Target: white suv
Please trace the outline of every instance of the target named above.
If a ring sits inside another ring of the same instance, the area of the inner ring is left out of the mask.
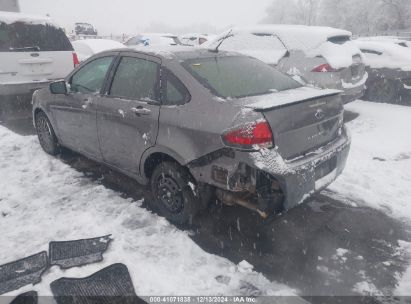
[[[53,24],[50,18],[31,16],[19,13],[0,12],[0,109],[4,110],[4,105],[8,100],[12,101],[19,97],[24,96],[24,98],[30,97],[34,90],[41,88],[45,86],[52,81],[63,78],[78,64],[77,55],[74,53],[73,48],[63,29]]]

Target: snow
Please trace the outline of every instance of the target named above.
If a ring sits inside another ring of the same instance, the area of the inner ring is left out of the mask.
[[[326,60],[333,68],[338,69],[347,67],[351,66],[354,62],[352,57],[357,55],[362,56],[360,50],[356,44],[351,41],[348,41],[341,45],[326,41],[316,48],[310,49],[305,52],[308,57],[313,58],[320,56],[324,57]]]
[[[305,100],[333,95],[340,93],[341,91],[338,90],[328,89],[321,90],[316,88],[306,87],[302,87],[294,89],[283,91],[251,98],[250,99],[254,101],[255,99],[255,102],[251,104],[246,106],[246,107],[254,109],[266,109],[273,108]]]
[[[18,22],[30,24],[34,24],[47,25],[58,27],[51,18],[47,17],[31,15],[21,13],[7,12],[0,11],[0,22],[8,24],[12,24]]]
[[[402,275],[403,276],[396,279],[399,279],[399,283],[394,293],[397,296],[410,296],[411,286],[411,267],[409,267],[406,272]],[[399,244],[399,249],[407,254],[410,259],[411,257],[411,243],[409,242],[401,241],[400,239]]]
[[[359,87],[365,85],[368,79],[368,75],[369,76],[367,72],[365,72],[363,78],[359,81],[355,83],[348,83],[344,82],[344,80],[340,81],[342,82],[342,87],[345,89],[350,89]]]
[[[16,295],[29,290],[36,290],[41,295],[50,295],[49,283],[61,277],[85,277],[113,263],[125,263],[129,268],[137,294],[144,296],[155,295],[245,295],[247,288],[242,288],[251,284],[261,290],[264,295],[295,295],[296,291],[283,285],[269,281],[244,263],[236,265],[228,260],[205,252],[190,239],[188,233],[177,229],[162,218],[155,215],[141,207],[142,200],[138,201],[122,198],[120,194],[106,188],[95,181],[91,180],[56,158],[49,156],[42,151],[35,136],[24,137],[13,133],[0,125],[0,190],[0,244],[0,264],[4,264],[47,249],[49,241],[59,241],[89,238],[112,234],[113,241],[104,255],[104,262],[62,271],[59,267],[53,267],[43,275],[42,282],[35,286],[26,286],[8,295]]]
[[[347,124],[352,134],[352,142],[350,154],[343,174],[328,188],[354,201],[361,202],[372,207],[382,210],[396,217],[411,219],[411,211],[409,199],[411,195],[411,149],[411,138],[409,134],[409,119],[411,115],[411,107],[357,101],[346,105],[346,110],[361,114],[358,118]]]
[[[245,32],[257,34],[265,34],[270,33],[278,36],[284,43],[289,50],[305,50],[315,48],[319,46],[330,38],[337,36],[346,36],[350,37],[352,36],[351,32],[339,29],[328,27],[297,25],[286,25],[267,24],[263,25],[258,25],[254,26],[233,28],[232,33],[236,33]],[[218,37],[224,37],[224,33]]]
[[[355,42],[361,50],[365,51],[365,50],[377,52],[383,54],[379,55],[379,54],[364,53],[365,63],[372,68],[380,68],[401,69],[405,71],[411,71],[411,49],[406,47],[401,46],[395,43],[388,42],[384,41],[375,41],[359,40],[355,40]]]
[[[73,41],[72,44],[78,56],[80,61],[84,61],[89,57],[100,52],[106,51],[108,50],[126,48],[122,43],[113,40],[105,39],[86,39],[82,40]]]
[[[233,28],[218,36],[215,40],[208,42],[203,45],[206,48],[215,48],[222,38],[233,35],[235,38],[230,37],[221,45],[221,49],[232,51],[237,51],[244,54],[255,57],[269,64],[277,64],[283,58],[287,51],[303,51],[307,57],[312,58],[319,56],[324,57],[331,66],[337,69],[351,66],[353,63],[353,56],[362,54],[359,49],[353,42],[349,41],[342,44],[335,44],[326,40],[333,37],[342,36],[350,38],[352,36],[351,32],[334,28],[327,27],[296,25],[258,25],[260,26],[242,27]]]

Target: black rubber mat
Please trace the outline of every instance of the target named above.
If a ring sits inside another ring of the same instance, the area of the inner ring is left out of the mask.
[[[31,291],[22,294],[16,297],[10,304],[37,304],[38,302],[38,296],[37,292],[33,291]]]
[[[31,284],[35,284],[40,282],[42,273],[47,269],[48,265],[47,252],[42,252],[35,255],[13,262],[0,266],[0,295],[11,291],[16,290],[26,285]]]
[[[91,239],[85,239],[72,241],[56,242],[50,242],[49,246],[50,264],[53,265],[58,265],[65,269],[102,261],[103,259],[103,254],[107,249],[111,240],[110,235]]]
[[[79,279],[71,278],[61,278],[51,283],[50,287],[57,304],[87,304],[96,303],[115,304],[120,303],[135,304],[146,303],[136,296],[133,284],[127,268],[124,264],[114,264],[86,278]]]

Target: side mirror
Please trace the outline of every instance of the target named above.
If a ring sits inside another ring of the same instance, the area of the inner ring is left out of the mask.
[[[66,95],[68,92],[67,85],[65,81],[63,80],[64,81],[59,81],[51,83],[50,86],[50,92],[53,94],[62,94]]]

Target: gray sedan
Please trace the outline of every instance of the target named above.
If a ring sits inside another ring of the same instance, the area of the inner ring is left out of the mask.
[[[259,60],[239,54],[173,47],[169,50],[138,51],[130,49],[115,50],[98,54],[83,63],[63,81],[55,82],[48,88],[37,91],[33,97],[33,116],[40,143],[46,152],[53,155],[59,153],[62,145],[134,178],[142,184],[150,184],[154,197],[154,202],[162,214],[174,223],[186,223],[199,211],[206,208],[212,196],[229,205],[238,204],[257,212],[264,217],[292,208],[331,183],[343,170],[351,143],[343,125],[343,105],[339,91],[303,87],[299,83]]]

